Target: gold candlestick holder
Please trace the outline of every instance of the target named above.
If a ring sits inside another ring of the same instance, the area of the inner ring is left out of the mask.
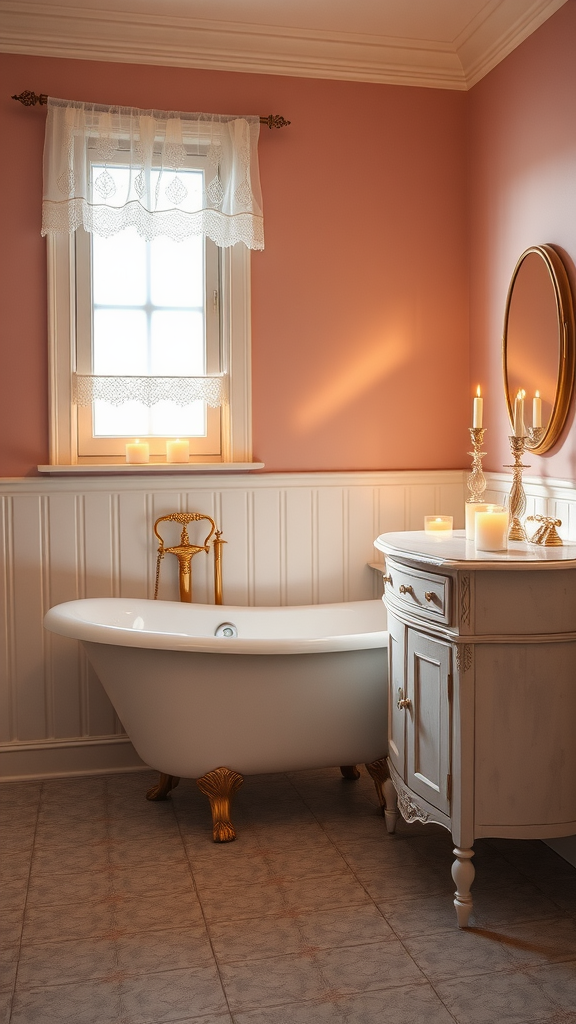
[[[472,470],[468,476],[467,485],[471,496],[467,499],[467,503],[477,503],[482,501],[484,491],[486,487],[486,482],[482,467],[482,460],[486,453],[481,450],[483,443],[485,428],[470,427],[470,433],[473,451],[468,453],[472,458]]]
[[[522,458],[525,448],[525,437],[512,435],[509,439],[515,464],[504,467],[513,469],[513,481],[510,493],[509,513],[510,517],[510,523],[508,535],[508,540],[527,540],[526,533],[521,521],[526,511],[526,498],[522,481],[523,469],[530,467],[522,463]]]
[[[525,427],[528,438],[528,443],[525,445],[530,449],[536,448],[540,443],[545,433],[545,428],[540,426],[541,427]]]

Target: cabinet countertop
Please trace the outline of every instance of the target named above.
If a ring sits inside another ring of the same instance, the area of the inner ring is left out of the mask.
[[[476,550],[474,542],[465,540],[465,530],[453,531],[451,537],[442,538],[422,531],[387,533],[381,535],[374,541],[374,546],[386,555],[404,558],[439,567],[482,570],[508,569],[521,570],[576,568],[576,544],[567,543],[557,547],[547,547],[524,542],[509,541],[507,550],[500,551],[486,551]]]

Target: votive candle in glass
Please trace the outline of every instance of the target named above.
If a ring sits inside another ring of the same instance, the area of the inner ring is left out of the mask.
[[[135,442],[126,444],[126,463],[131,464],[147,464],[149,461],[149,444],[136,439]]]
[[[465,502],[465,530],[466,540],[475,540],[475,516],[477,511],[485,511],[490,508],[494,507],[492,503],[472,502]]]
[[[166,446],[166,461],[169,463],[188,463],[189,459],[189,442],[186,438],[185,440],[178,439],[167,441]]]
[[[499,551],[507,549],[507,537],[509,522],[508,511],[502,506],[493,506],[483,511],[477,511],[475,518],[475,546],[477,550],[490,551]]]
[[[434,534],[440,537],[451,537],[453,526],[453,516],[439,515],[437,516],[425,516],[424,523],[425,532],[429,534]]]

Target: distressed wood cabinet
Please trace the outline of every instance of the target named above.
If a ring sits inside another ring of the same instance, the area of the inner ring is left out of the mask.
[[[418,532],[382,534],[374,543],[386,558],[384,601],[388,610],[390,681],[388,781],[384,784],[387,829],[394,831],[398,808],[406,820],[434,821],[450,829],[455,846],[452,873],[456,886],[455,901],[458,925],[466,927],[472,907],[473,843],[476,837],[550,838],[576,834],[576,544],[550,549],[514,541],[506,552],[478,552],[459,530],[448,540]]]

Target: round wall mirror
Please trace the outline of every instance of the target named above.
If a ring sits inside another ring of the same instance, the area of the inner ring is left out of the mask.
[[[503,337],[503,364],[505,393],[510,421],[514,425],[514,403],[519,392],[524,392],[525,445],[534,453],[544,453],[555,444],[564,426],[572,395],[575,362],[574,345],[574,316],[571,290],[565,267],[558,253],[550,244],[530,247],[521,256],[514,270],[507,295]]]

